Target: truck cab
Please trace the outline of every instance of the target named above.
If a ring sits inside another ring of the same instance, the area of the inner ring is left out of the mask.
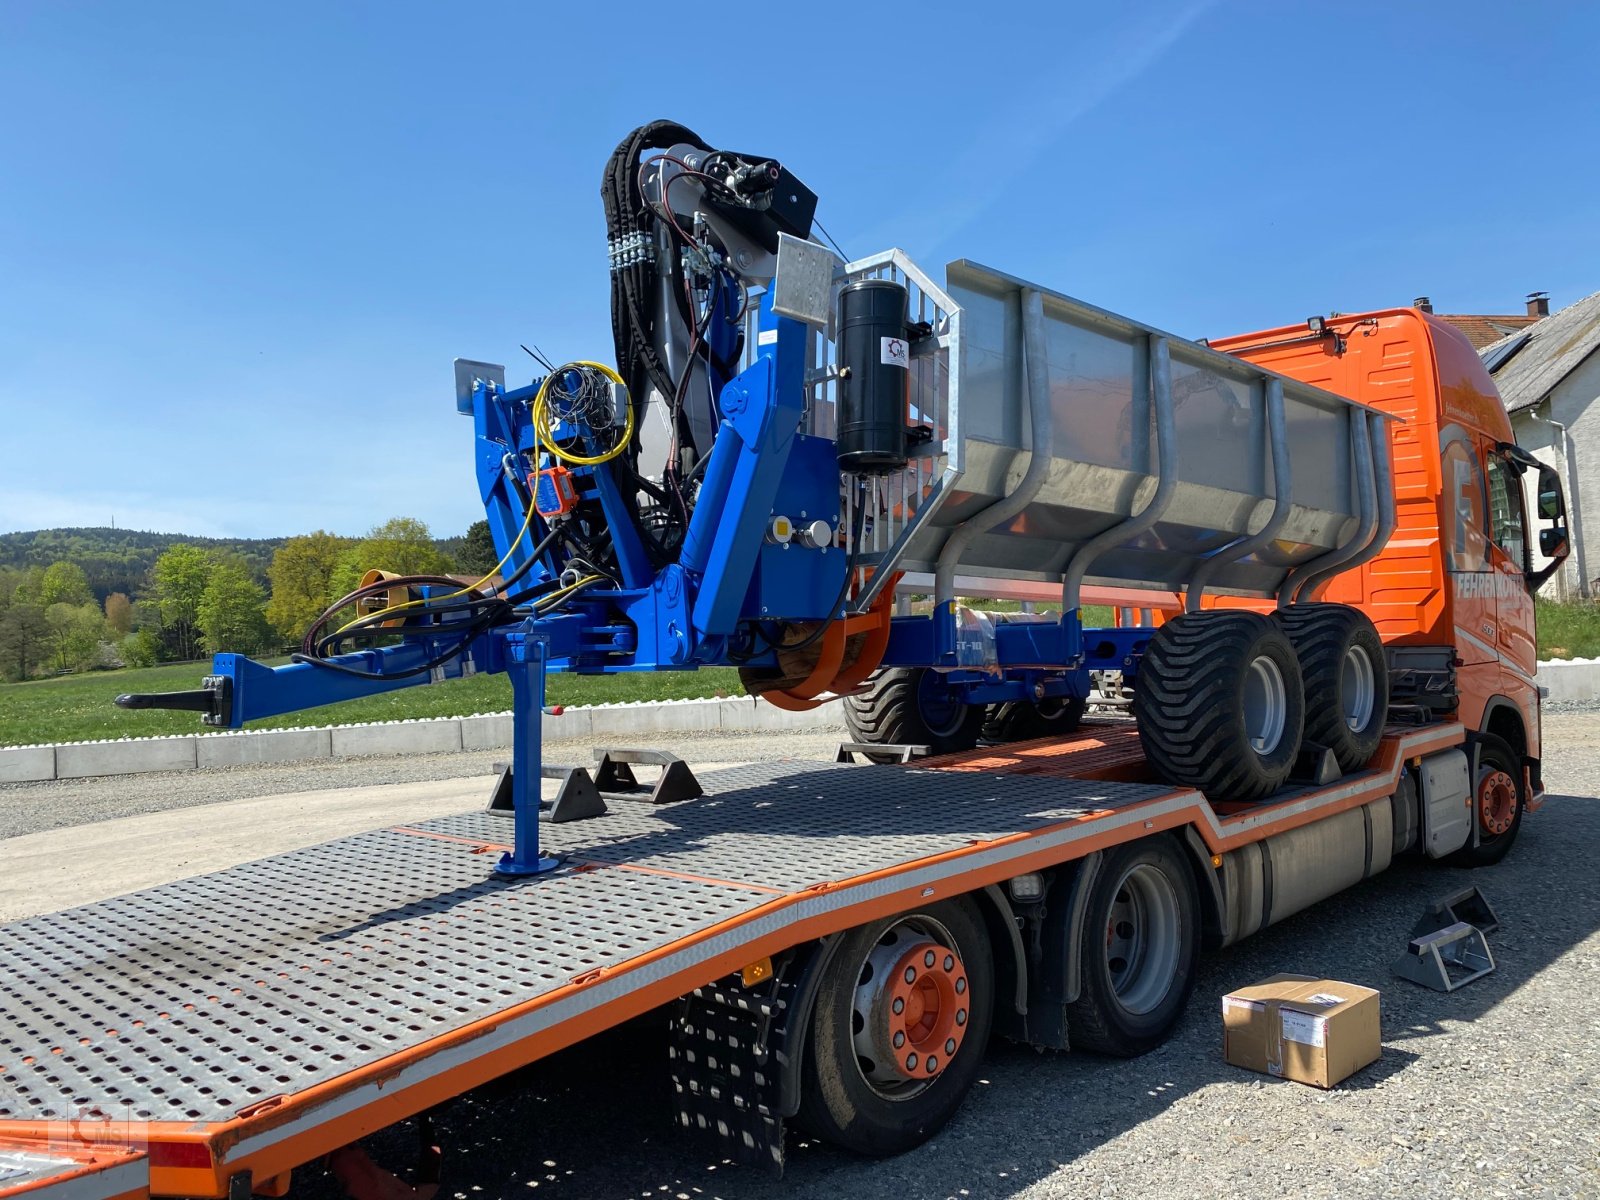
[[[1486,369],[1465,337],[1446,323],[1415,308],[1311,319],[1303,324],[1211,341],[1212,347],[1288,376],[1328,389],[1401,418],[1391,425],[1397,524],[1395,533],[1375,559],[1331,579],[1316,598],[1360,608],[1373,620],[1388,651],[1396,699],[1459,720],[1482,739],[1494,738],[1508,746],[1521,765],[1527,807],[1535,807],[1542,794],[1534,593],[1568,555],[1569,537],[1560,477],[1515,444],[1509,419]]]

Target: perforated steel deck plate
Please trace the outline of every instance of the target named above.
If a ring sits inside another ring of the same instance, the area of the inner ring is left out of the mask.
[[[0,1120],[45,1120],[97,1110],[113,1118],[215,1123],[266,1098],[302,1091],[554,990],[599,966],[615,966],[822,881],[845,879],[1164,794],[1165,789],[1141,785],[805,763],[769,763],[708,774],[705,798],[659,808],[616,800],[605,818],[542,828],[548,852],[568,856],[568,865],[549,875],[515,881],[491,876],[494,857],[473,844],[508,841],[510,821],[481,812],[364,834],[0,928]]]
[[[791,891],[880,870],[955,849],[1168,794],[1170,787],[1096,781],[1041,779],[995,773],[953,773],[912,767],[866,767],[844,764],[765,762],[708,773],[701,778],[708,796],[690,803],[656,806],[622,800],[608,801],[612,812],[603,819],[544,827],[541,837],[546,852],[595,861],[623,863]],[[475,839],[509,838],[509,819],[471,813],[421,823],[418,827]]]

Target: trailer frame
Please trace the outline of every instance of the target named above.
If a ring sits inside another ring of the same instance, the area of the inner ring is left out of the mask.
[[[620,802],[606,817],[546,826],[545,846],[563,859],[561,868],[534,877],[508,878],[488,869],[512,838],[506,817],[485,811],[370,832],[0,929],[0,1136],[29,1142],[58,1138],[63,1128],[85,1146],[145,1147],[152,1195],[282,1194],[288,1171],[482,1083],[729,977],[737,989],[740,970],[888,914],[983,890],[1132,840],[1192,830],[1197,871],[1219,867],[1226,851],[1391,796],[1416,758],[1462,744],[1466,732],[1457,724],[1390,730],[1371,768],[1325,787],[1290,788],[1264,803],[1222,814],[1196,791],[1138,780],[1141,759],[1126,722],[1090,725],[1074,741],[1045,740],[890,767],[784,762],[711,772],[704,797],[666,805]],[[268,1030],[241,1057],[238,1032]]]

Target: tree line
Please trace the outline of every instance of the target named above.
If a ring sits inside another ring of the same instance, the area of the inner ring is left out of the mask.
[[[212,538],[105,527],[64,527],[0,534],[0,567],[46,568],[61,560],[81,566],[87,576],[92,593],[102,603],[114,591],[137,597],[147,591],[150,570],[160,554],[179,542],[245,559],[257,579],[262,582],[274,551],[285,539]]]
[[[342,537],[321,530],[283,540],[273,551],[263,576],[256,562],[228,548],[187,542],[171,543],[150,566],[139,586],[97,599],[84,567],[69,559],[25,567],[0,565],[0,676],[11,682],[47,673],[187,660],[224,651],[257,655],[295,645],[312,621],[338,599],[356,588],[365,571],[375,568],[401,574],[487,573],[497,561],[486,521],[477,521],[464,536],[447,542],[456,552],[447,554],[422,521],[399,516],[372,528],[365,538]]]

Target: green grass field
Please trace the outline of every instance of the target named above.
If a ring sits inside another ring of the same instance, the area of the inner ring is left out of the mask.
[[[197,714],[166,711],[125,711],[114,707],[113,698],[120,693],[182,690],[197,687],[208,667],[196,662],[145,669],[100,672],[0,686],[0,746],[204,731]],[[511,687],[505,675],[483,675],[416,687],[252,723],[251,729],[465,715],[510,709]],[[568,705],[742,695],[736,671],[727,667],[690,672],[641,673],[606,676],[551,675],[548,687],[549,703]]]
[[[1600,658],[1600,605],[1589,603],[1558,604],[1541,600],[1537,602],[1538,645],[1540,658]]]
[[[197,687],[207,667],[196,662],[145,669],[100,672],[0,686],[0,746],[192,732],[203,730],[196,714],[161,711],[130,712],[116,708],[112,702],[118,693],[179,690]],[[253,723],[254,729],[462,715],[510,709],[510,685],[504,675],[486,675],[417,687]],[[550,703],[568,705],[743,695],[735,670],[714,667],[696,672],[667,672],[596,676],[551,675],[548,688]],[[1538,611],[1540,658],[1600,657],[1600,605],[1539,602]],[[1090,622],[1110,623],[1110,611],[1085,611]]]

